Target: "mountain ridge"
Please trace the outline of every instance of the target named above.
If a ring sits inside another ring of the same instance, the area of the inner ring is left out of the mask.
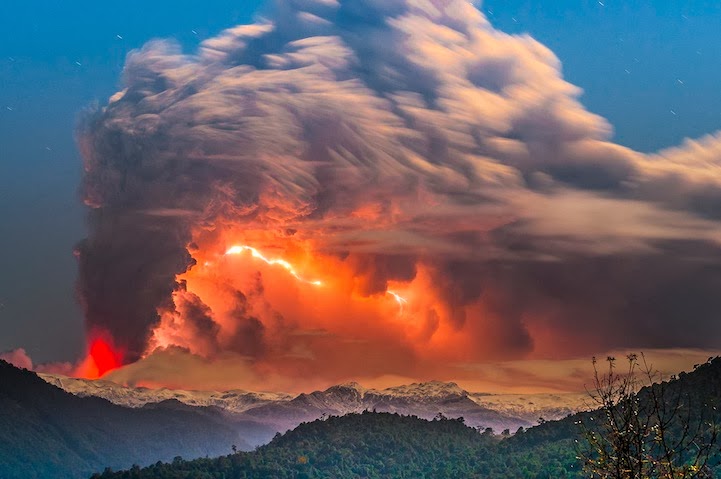
[[[428,419],[440,414],[453,418],[462,417],[473,427],[489,427],[499,430],[533,426],[540,416],[547,419],[558,419],[580,410],[584,394],[495,395],[469,392],[453,382],[434,381],[418,382],[381,389],[367,388],[356,382],[345,382],[320,390],[298,394],[258,392],[237,389],[228,391],[193,391],[122,386],[109,381],[77,379],[54,375],[40,374],[43,379],[81,397],[99,396],[126,407],[139,407],[172,399],[188,405],[200,407],[214,406],[237,418],[270,426],[280,433],[292,429],[303,422],[309,422],[324,416],[357,413],[369,410],[414,415]]]

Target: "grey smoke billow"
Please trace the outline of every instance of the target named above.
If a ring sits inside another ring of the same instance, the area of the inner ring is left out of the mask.
[[[84,121],[78,136],[86,168],[82,191],[88,205],[90,233],[78,248],[80,263],[79,289],[89,328],[108,330],[133,362],[144,352],[150,331],[158,321],[158,308],[171,308],[170,294],[179,288],[175,277],[194,265],[187,249],[195,235],[231,224],[294,234],[317,243],[324,254],[338,255],[359,273],[363,295],[385,290],[388,280],[410,281],[421,262],[431,269],[440,295],[450,308],[453,327],[497,339],[493,355],[525,354],[535,349],[530,322],[543,321],[543,327],[588,335],[594,346],[717,346],[715,312],[720,309],[719,226],[721,215],[721,134],[648,156],[611,143],[611,125],[581,106],[579,89],[563,80],[559,59],[529,36],[511,36],[495,30],[476,8],[462,0],[297,0],[278,3],[267,20],[230,29],[204,42],[194,54],[185,54],[172,41],[154,41],[129,55],[123,76],[124,88]],[[244,354],[262,354],[263,325],[242,314],[248,338],[237,338]],[[469,316],[468,306],[481,302],[498,314],[489,319]],[[375,214],[372,223],[351,213],[369,205]],[[439,320],[429,312],[429,325]]]

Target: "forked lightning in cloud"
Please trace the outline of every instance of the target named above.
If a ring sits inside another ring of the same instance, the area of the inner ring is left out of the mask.
[[[304,283],[316,286],[322,286],[326,283],[320,280],[309,280],[300,275],[292,264],[285,260],[277,258],[271,259],[267,257],[255,248],[245,245],[235,245],[228,249],[224,255],[229,256],[239,255],[248,251],[253,258],[259,259],[269,265],[275,265],[280,266],[298,280]],[[399,305],[401,314],[403,313],[404,307],[409,301],[393,291],[389,290],[385,294],[392,296]]]

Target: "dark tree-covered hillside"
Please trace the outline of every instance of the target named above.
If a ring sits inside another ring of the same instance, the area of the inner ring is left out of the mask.
[[[82,478],[106,467],[127,468],[134,464],[149,465],[160,459],[168,461],[179,454],[194,457],[215,456],[230,453],[232,444],[245,449],[250,448],[217,411],[197,409],[192,411],[182,405],[169,403],[140,409],[130,409],[114,405],[103,399],[76,397],[47,383],[31,372],[16,368],[0,360],[0,479],[47,479]]]

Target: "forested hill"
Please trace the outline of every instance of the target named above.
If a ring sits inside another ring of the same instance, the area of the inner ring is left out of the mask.
[[[440,418],[433,421],[387,413],[364,412],[304,424],[251,453],[240,453],[221,458],[190,461],[177,460],[170,464],[158,464],[145,469],[113,473],[108,471],[93,477],[107,479],[153,479],[202,478],[206,479],[295,478],[487,478],[495,479],[520,477],[554,478],[573,477],[576,460],[571,441],[562,441],[535,447],[531,450],[511,451],[499,455],[499,437],[465,426],[461,420]]]
[[[168,461],[180,454],[190,457],[216,456],[229,453],[233,444],[240,448],[247,447],[236,431],[227,426],[220,414],[211,410],[187,411],[181,405],[165,404],[150,408],[132,409],[117,406],[98,398],[79,398],[49,384],[31,372],[19,369],[0,360],[0,479],[67,478],[82,478],[106,467],[127,468],[135,464],[148,465],[161,459]]]
[[[337,478],[463,478],[512,479],[518,478],[555,479],[584,477],[577,455],[583,441],[578,421],[595,422],[604,416],[597,412],[583,413],[558,421],[550,421],[510,437],[489,434],[465,426],[462,421],[442,418],[432,421],[392,414],[367,412],[322,420],[304,424],[251,453],[240,453],[221,458],[190,461],[177,460],[170,464],[157,464],[148,468],[116,473],[109,471],[93,477],[107,479],[164,479]],[[718,412],[721,399],[721,360],[716,359],[665,384],[667,399],[676,404],[680,396],[684,398],[678,418],[719,422]],[[709,463],[719,478],[719,457],[717,453]],[[648,400],[650,391],[647,387],[640,394],[641,400]]]

